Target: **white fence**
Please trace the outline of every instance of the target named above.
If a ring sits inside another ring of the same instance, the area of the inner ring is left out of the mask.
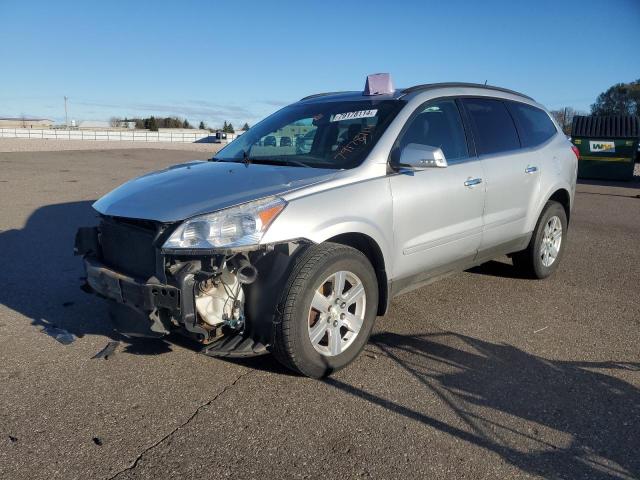
[[[169,142],[192,143],[196,142],[205,143],[214,143],[216,136],[211,134],[200,132],[199,133],[177,132],[159,132],[128,130],[117,131],[49,129],[5,128],[0,128],[0,137],[7,138],[61,139],[68,140],[120,141],[161,142]]]

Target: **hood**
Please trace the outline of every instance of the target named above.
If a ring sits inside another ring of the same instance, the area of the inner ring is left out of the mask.
[[[131,180],[102,197],[93,204],[93,208],[104,215],[168,222],[180,221],[201,214],[208,213],[239,204],[269,196],[283,193],[330,179],[336,175],[337,170],[255,164],[247,165],[238,163],[202,161],[178,165]]]

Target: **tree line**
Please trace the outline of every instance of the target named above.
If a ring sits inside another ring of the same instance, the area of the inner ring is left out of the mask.
[[[151,117],[140,118],[136,117],[130,118],[126,118],[112,117],[109,124],[113,127],[119,127],[126,125],[130,122],[135,122],[135,129],[144,129],[152,131],[157,131],[161,128],[176,128],[191,129],[195,128],[187,119],[183,119],[179,117],[161,117],[149,116]],[[220,130],[226,133],[235,133],[235,129],[230,122],[224,121],[224,125]],[[208,127],[204,121],[200,121],[198,129],[203,130],[216,131],[217,129]],[[249,126],[246,121],[241,130],[248,130]]]
[[[556,110],[552,110],[551,113],[562,127],[565,133],[569,134],[574,116],[591,114],[599,116],[620,115],[640,115],[640,79],[627,83],[617,83],[598,95],[595,102],[591,105],[589,113],[578,111],[571,107],[564,107]]]

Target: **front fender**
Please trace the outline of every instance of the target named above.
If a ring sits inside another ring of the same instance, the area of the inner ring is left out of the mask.
[[[392,201],[388,177],[379,177],[318,192],[292,200],[276,220],[262,239],[262,244],[272,244],[281,243],[295,239],[304,238],[316,243],[320,243],[338,235],[349,233],[362,233],[373,239],[380,248],[387,272],[392,270],[390,263],[392,257],[393,231]]]

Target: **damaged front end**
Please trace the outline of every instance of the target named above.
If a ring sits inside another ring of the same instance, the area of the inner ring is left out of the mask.
[[[125,335],[135,337],[161,337],[174,332],[187,336],[203,345],[203,353],[215,356],[253,356],[267,352],[271,336],[271,328],[282,287],[289,274],[293,258],[302,242],[294,242],[278,245],[254,245],[205,249],[171,248],[169,240],[178,234],[187,239],[191,233],[178,230],[185,230],[185,223],[172,224],[103,215],[98,226],[78,229],[74,254],[83,256],[87,278],[83,289],[110,300],[109,313],[115,329]]]

